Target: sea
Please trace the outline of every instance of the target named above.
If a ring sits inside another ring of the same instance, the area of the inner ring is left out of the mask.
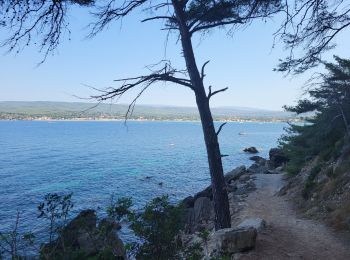
[[[162,195],[168,195],[171,201],[176,202],[188,196],[196,193],[210,184],[210,179],[202,129],[199,122],[170,122],[130,121],[126,123],[119,121],[0,121],[0,233],[11,229],[15,224],[17,211],[20,215],[19,230],[42,233],[45,225],[42,220],[37,218],[38,212],[37,207],[47,193],[55,193],[64,194],[72,192],[74,205],[72,216],[81,210],[91,208],[97,210],[99,216],[103,217],[112,197],[132,197],[136,207],[141,207],[153,198]],[[229,122],[220,133],[219,140],[222,154],[227,155],[223,160],[224,171],[227,172],[242,164],[248,166],[252,163],[248,158],[252,155],[242,152],[245,147],[255,146],[259,151],[260,156],[267,157],[269,149],[276,146],[287,124],[283,123]]]

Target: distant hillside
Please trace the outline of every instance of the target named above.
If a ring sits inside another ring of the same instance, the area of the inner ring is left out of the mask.
[[[68,102],[48,102],[44,101],[28,102],[4,101],[0,103],[0,119],[20,119],[24,120],[43,119],[62,119],[60,120],[87,119],[95,120],[102,119],[123,119],[129,105],[123,104],[100,104],[98,105],[90,103]],[[293,114],[281,111],[273,111],[250,108],[230,107],[218,107],[212,109],[215,120],[246,120],[269,121],[273,120],[280,121],[291,120],[296,118]],[[137,105],[131,119],[160,120],[198,120],[199,116],[196,108],[192,107],[158,106],[148,105]]]

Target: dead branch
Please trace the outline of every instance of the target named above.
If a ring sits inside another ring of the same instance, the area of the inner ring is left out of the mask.
[[[208,96],[207,98],[209,99],[216,94],[218,94],[218,93],[226,91],[228,88],[229,87],[226,87],[222,89],[217,90],[213,92],[212,91],[212,86],[209,86],[209,91]]]
[[[167,16],[155,16],[153,17],[152,17],[141,20],[141,22],[145,22],[155,20],[163,19],[170,20],[176,22],[177,22],[177,19],[175,17]]]
[[[204,71],[205,73],[205,69],[206,65],[211,61],[207,60],[209,61],[206,61],[203,65],[201,69],[201,76],[202,82],[205,76]]]
[[[225,122],[221,124],[218,129],[216,133],[216,135],[220,135],[219,134],[224,126],[228,123],[226,122]]]
[[[132,114],[136,103],[138,99],[148,87],[157,82],[168,82],[187,87],[194,90],[190,80],[185,78],[178,77],[179,74],[183,74],[183,71],[172,68],[170,64],[166,63],[162,69],[154,71],[148,75],[128,78],[118,79],[114,82],[122,82],[122,85],[117,88],[110,87],[105,89],[95,89],[100,92],[98,95],[94,95],[89,98],[102,102],[116,97],[120,97],[132,89],[139,87],[141,87],[141,90],[136,96],[130,104],[127,111],[126,115],[126,119]]]

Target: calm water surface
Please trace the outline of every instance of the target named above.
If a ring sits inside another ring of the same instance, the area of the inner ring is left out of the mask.
[[[22,121],[0,121],[0,231],[12,225],[18,209],[22,215],[22,229],[40,230],[36,206],[47,192],[72,192],[76,211],[85,208],[96,208],[102,213],[107,204],[112,193],[118,196],[132,196],[139,206],[157,195],[168,194],[172,199],[176,200],[195,193],[210,183],[203,137],[200,124],[191,122],[128,122],[127,127],[121,122],[44,122]],[[228,123],[220,134],[221,152],[230,156],[223,158],[224,170],[228,171],[239,165],[250,164],[248,155],[242,152],[243,147],[256,146],[263,156],[267,156],[269,149],[277,144],[277,140],[283,132],[284,123]],[[240,131],[247,134],[239,135]]]

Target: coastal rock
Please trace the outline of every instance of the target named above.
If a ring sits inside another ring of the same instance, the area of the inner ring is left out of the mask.
[[[212,199],[213,197],[212,190],[211,186],[208,186],[208,187],[203,190],[204,191],[198,192],[199,193],[195,194],[194,199],[195,202],[198,198],[204,197],[208,197],[206,198]]]
[[[261,165],[265,165],[267,160],[260,156],[253,156],[249,158],[251,160],[255,162],[256,164]]]
[[[195,201],[194,206],[193,208],[189,208],[185,209],[185,232],[191,234],[195,233],[194,232],[202,230],[204,228],[208,230],[210,230],[214,228],[214,210],[212,201],[209,198],[205,197],[200,197]]]
[[[275,168],[276,168],[283,165],[287,162],[289,161],[288,157],[286,156],[282,150],[283,149],[275,148],[271,148],[269,152],[269,161],[270,167]]]
[[[254,228],[258,231],[259,231],[263,230],[266,226],[266,221],[260,218],[249,218],[244,220],[236,227],[241,228]]]
[[[201,223],[209,221],[213,219],[214,217],[214,212],[212,200],[211,202],[210,199],[206,197],[201,197],[196,200],[194,204],[194,221],[197,223]]]
[[[228,183],[235,181],[241,177],[242,175],[246,173],[246,168],[243,164],[242,166],[240,166],[231,171],[226,174],[225,175],[225,181]]]
[[[122,242],[118,237],[116,231],[121,228],[118,224],[111,220],[107,219],[102,220],[97,228],[97,221],[96,212],[93,210],[84,210],[63,228],[59,237],[55,240],[43,246],[40,251],[40,255],[45,259],[68,259],[74,255],[78,255],[86,257],[95,257],[99,255],[107,255],[111,257],[118,257],[124,260],[125,256],[124,246]]]
[[[183,199],[182,203],[185,208],[192,208],[194,207],[194,203],[195,201],[194,197],[190,196],[186,197],[185,199]]]
[[[258,174],[262,174],[266,173],[269,169],[266,165],[267,164],[261,164],[255,163],[253,164],[249,167],[247,171],[250,173]]]
[[[254,182],[250,180],[251,181],[240,182],[236,184],[236,190],[234,192],[235,195],[246,195],[251,191],[255,190],[256,187],[255,186]]]
[[[250,227],[248,228],[232,228],[222,229],[217,231],[210,236],[208,243],[208,252],[211,257],[217,257],[231,255],[235,253],[243,252],[254,248],[256,243],[257,231],[255,228]]]
[[[206,197],[210,199],[211,201],[213,198],[212,190],[211,186],[208,186],[208,187],[194,195],[194,197],[188,197],[183,200],[185,207],[193,207],[194,202],[199,198],[204,197]],[[237,180],[243,175],[248,172],[247,171],[246,166],[242,165],[225,174],[225,180],[227,184],[229,184]]]
[[[243,151],[249,153],[253,153],[254,154],[259,152],[256,147],[250,147],[243,149]]]

